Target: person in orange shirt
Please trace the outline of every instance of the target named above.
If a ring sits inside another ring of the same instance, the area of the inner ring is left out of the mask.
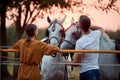
[[[38,33],[37,26],[33,24],[29,24],[26,26],[26,30],[25,30],[28,37],[24,39],[21,39],[14,44],[13,47],[14,49],[18,50],[18,51],[20,54],[20,64],[18,73],[18,77],[17,80],[42,80],[42,78],[40,74],[40,72],[39,65],[42,59],[43,55],[53,55],[51,54],[55,53],[59,51],[59,48],[57,47],[46,43],[35,39],[37,37]]]

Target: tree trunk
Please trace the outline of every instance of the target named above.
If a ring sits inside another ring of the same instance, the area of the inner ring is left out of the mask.
[[[22,9],[20,5],[19,5],[18,9],[18,13],[17,20],[15,23],[16,25],[16,29],[15,42],[17,42],[20,38],[21,40],[22,35],[24,32],[25,28],[25,24],[24,23],[22,27],[21,22],[21,17]],[[19,66],[19,65],[15,65],[14,68],[14,72],[13,76],[14,74],[13,78],[16,79],[17,79],[18,72]],[[14,57],[16,58],[20,58],[20,55],[16,53]],[[27,18],[26,16],[25,20]]]
[[[1,24],[0,26],[0,47],[1,45]],[[0,80],[1,80],[1,64],[0,65]],[[1,17],[1,11],[0,13],[0,19]],[[0,11],[2,8],[3,7],[0,7]],[[0,51],[0,56],[1,57],[1,52]],[[2,58],[0,58],[0,63],[1,61],[1,59]]]
[[[0,30],[1,33],[1,46],[7,46],[7,41],[6,28],[6,24],[5,26],[6,22],[6,19],[5,21],[6,17],[6,4],[7,0],[2,1],[5,3],[0,6],[2,6],[1,11],[2,9],[1,14],[1,27],[0,25],[1,29],[0,28],[1,32]],[[1,80],[7,80],[5,79],[9,77],[10,79],[10,75],[7,68],[7,65],[1,65]],[[7,53],[3,52],[2,52],[1,56],[6,57],[6,58],[1,58],[1,63],[3,61],[7,61],[7,56],[8,57]]]
[[[18,75],[18,73],[19,65],[15,65],[14,67],[13,74],[13,78],[16,80]],[[19,32],[16,32],[15,42],[19,40],[21,38],[22,34],[18,33],[21,31],[19,29]],[[14,57],[16,58],[20,58],[20,56],[17,52]],[[16,60],[15,59],[15,61],[16,61]]]
[[[16,25],[16,30],[15,41],[13,42],[17,42],[21,37],[23,35],[19,32],[21,32],[21,15],[22,9],[20,5],[19,4],[18,11],[19,9],[17,19],[15,23]],[[20,65],[16,65],[14,66],[13,75],[14,75],[13,78],[16,79],[17,79],[18,72],[19,66]],[[20,55],[19,54],[15,54],[14,58],[15,57],[16,58],[20,58]]]
[[[13,76],[14,74],[13,78],[16,79],[17,79],[18,73],[19,65],[15,65],[14,68],[13,72],[14,70],[14,73]],[[16,32],[16,36],[15,39],[16,37],[15,42],[19,40],[21,37],[24,31],[22,33],[21,29],[22,30],[21,28],[20,30]],[[16,53],[14,57],[16,58],[20,58],[20,54]],[[15,59],[15,61],[16,61],[16,60]]]

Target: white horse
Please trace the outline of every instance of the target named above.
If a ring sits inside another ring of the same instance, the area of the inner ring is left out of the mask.
[[[62,63],[64,62],[64,58],[60,53],[57,53],[57,54],[53,56],[55,57],[51,56],[43,56],[41,67],[41,73],[43,77],[43,80],[65,80],[66,76],[65,71],[65,66],[64,64],[60,64],[58,63]],[[64,29],[62,25],[66,17],[66,16],[61,20],[56,20],[58,19],[52,20],[48,17],[47,19],[50,24],[50,25],[46,31],[47,37],[49,37],[45,39],[46,42],[48,38],[48,40],[49,44],[54,45],[58,47],[60,47],[60,45],[62,42],[64,38]]]
[[[100,68],[102,76],[102,80],[118,80],[118,76],[120,75],[120,66],[114,66],[114,65],[119,63],[117,58],[116,55],[117,54],[100,54],[99,56],[99,60]],[[65,33],[65,38],[62,44],[61,45],[61,49],[72,49],[76,48],[74,47],[78,38],[80,35],[79,36],[76,34],[81,34],[80,31],[81,30],[78,30],[76,26],[73,21],[74,21],[72,18],[72,24],[67,30]],[[115,40],[111,40],[105,33],[102,35],[101,34],[100,43],[100,50],[115,50]],[[113,65],[108,65],[111,64]]]
[[[78,23],[79,22],[74,23],[74,17],[73,19],[72,17],[71,22],[70,28],[69,26],[65,31],[65,38],[62,43],[60,47],[60,49],[75,49],[75,45],[77,40],[80,38],[81,34],[81,32],[79,28],[77,27]],[[71,55],[70,53],[72,59],[73,54]]]
[[[119,60],[117,59],[117,55],[115,54],[110,54],[104,53],[106,54],[99,54],[99,60],[100,68],[102,76],[102,80],[118,80],[120,72],[120,66],[116,66],[119,64]],[[104,32],[100,39],[100,50],[115,50],[116,46],[115,40],[111,40]]]
[[[81,32],[79,28],[77,27],[78,23],[79,22],[74,23],[74,18],[71,19],[71,23],[70,27],[68,27],[65,31],[65,38],[62,43],[60,47],[62,49],[75,49],[75,45],[77,40],[80,38],[81,34]]]

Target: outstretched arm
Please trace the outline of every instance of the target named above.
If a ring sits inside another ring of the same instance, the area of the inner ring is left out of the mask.
[[[105,30],[101,27],[97,26],[91,26],[90,29],[93,30],[99,30],[103,31]]]
[[[104,29],[102,27],[96,26],[92,26],[91,25],[90,30],[100,30],[102,34],[105,33]]]
[[[80,64],[82,60],[84,55],[81,53],[82,54],[78,53],[79,54],[75,53],[74,56],[74,60],[71,62],[70,62],[67,60],[64,61],[66,65],[69,65],[75,67],[80,66]]]

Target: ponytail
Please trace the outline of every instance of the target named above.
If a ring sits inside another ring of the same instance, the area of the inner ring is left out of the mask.
[[[31,38],[29,37],[28,36],[26,40],[27,42],[31,41]]]

